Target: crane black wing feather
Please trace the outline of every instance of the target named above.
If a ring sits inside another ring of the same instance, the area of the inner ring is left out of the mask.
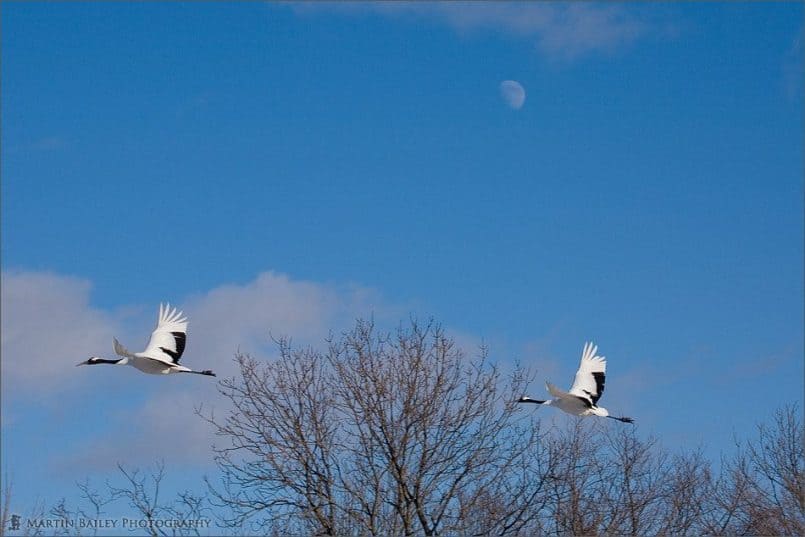
[[[605,384],[606,358],[596,355],[597,347],[591,343],[587,343],[584,348],[579,368],[577,372],[572,386],[568,393],[581,397],[589,399],[592,404],[596,406],[603,393]]]
[[[163,361],[167,363],[178,364],[186,345],[187,320],[179,310],[166,306],[160,305],[160,312],[157,326],[153,332],[147,348],[139,355]]]
[[[173,363],[178,364],[185,347],[186,341],[186,334],[182,332],[171,332],[174,338],[175,350],[163,347],[159,347],[160,351],[161,350],[170,357]]]
[[[594,372],[592,373],[596,383],[596,388],[597,392],[595,396],[592,397],[593,404],[597,404],[597,402],[603,394],[605,385],[605,372],[601,371],[602,372]]]

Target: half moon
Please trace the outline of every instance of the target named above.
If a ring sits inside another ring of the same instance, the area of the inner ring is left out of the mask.
[[[501,82],[499,87],[501,96],[508,106],[513,109],[518,110],[523,106],[526,96],[525,90],[519,82],[512,80],[505,80]]]

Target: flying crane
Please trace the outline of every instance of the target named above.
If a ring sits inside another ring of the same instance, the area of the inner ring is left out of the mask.
[[[564,392],[551,383],[546,382],[546,386],[553,399],[547,400],[537,400],[523,395],[517,402],[522,403],[530,403],[548,406],[554,406],[567,413],[578,416],[601,416],[627,423],[634,423],[633,419],[629,417],[618,417],[610,415],[607,409],[596,405],[604,392],[606,361],[605,357],[596,355],[597,347],[591,342],[587,342],[584,347],[579,368],[575,376],[574,382],[568,393]]]
[[[152,374],[192,373],[201,375],[216,376],[211,370],[195,371],[178,363],[186,346],[188,322],[182,312],[168,305],[160,304],[158,323],[144,352],[132,353],[122,346],[117,339],[113,337],[114,351],[121,359],[106,359],[94,356],[76,366],[104,364],[130,365],[145,373]]]

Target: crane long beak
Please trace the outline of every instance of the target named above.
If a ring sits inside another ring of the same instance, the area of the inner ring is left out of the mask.
[[[76,365],[76,366],[87,365],[89,361],[87,360],[85,361],[83,361],[77,364]]]

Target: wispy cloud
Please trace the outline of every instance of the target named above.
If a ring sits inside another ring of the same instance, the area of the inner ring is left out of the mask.
[[[763,375],[767,375],[773,371],[787,364],[796,364],[798,359],[795,347],[792,344],[784,348],[758,355],[752,356],[742,360],[737,360],[732,368],[717,377],[715,381],[722,385],[733,385],[737,381],[744,381],[753,379]]]
[[[206,92],[194,95],[185,99],[178,104],[176,111],[176,116],[179,118],[186,118],[200,112],[210,106],[211,96],[209,92]]]
[[[30,144],[31,149],[39,151],[49,151],[64,148],[67,144],[63,138],[56,136],[47,136],[35,141]]]
[[[69,146],[68,142],[60,136],[50,135],[31,140],[31,141],[19,144],[13,143],[7,147],[6,152],[10,154],[51,152],[61,150]]]
[[[793,38],[789,47],[785,53],[782,62],[782,74],[784,90],[788,99],[791,100],[802,94],[803,86],[803,36],[805,36],[805,27],[801,27],[798,34]]]
[[[539,52],[550,59],[571,60],[593,52],[609,52],[619,49],[656,30],[653,23],[640,16],[629,6],[619,4],[542,2],[537,3],[517,2],[306,2],[290,4],[297,13],[304,15],[326,12],[336,12],[353,15],[369,14],[410,19],[427,19],[441,21],[462,34],[473,32],[489,31],[532,40]]]

